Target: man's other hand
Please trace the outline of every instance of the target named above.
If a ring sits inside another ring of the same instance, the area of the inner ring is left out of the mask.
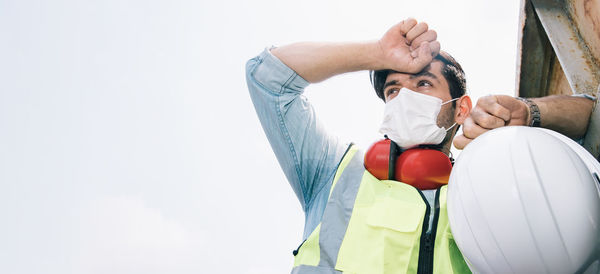
[[[417,73],[430,63],[439,52],[440,48],[440,44],[437,40],[437,33],[433,30],[428,29],[428,25],[423,22],[418,23],[415,19],[410,18],[401,22],[390,28],[378,42],[381,52],[381,60],[385,67],[399,72],[410,73]]]
[[[513,125],[527,125],[529,120],[529,110],[527,104],[513,97],[504,95],[489,95],[479,99],[475,107],[471,112],[470,116],[466,119],[463,125],[463,134],[456,137],[453,142],[456,149],[462,149],[475,138],[488,131],[499,127]]]

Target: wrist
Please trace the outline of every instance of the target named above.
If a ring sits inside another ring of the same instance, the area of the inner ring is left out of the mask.
[[[516,98],[525,104],[527,109],[527,114],[526,125],[532,127],[540,127],[541,125],[541,114],[539,106],[532,100],[528,98],[516,97]]]
[[[371,41],[365,42],[364,53],[365,60],[363,70],[380,70],[386,68],[385,62],[386,58],[385,59],[384,53],[379,40],[374,40],[376,41]]]

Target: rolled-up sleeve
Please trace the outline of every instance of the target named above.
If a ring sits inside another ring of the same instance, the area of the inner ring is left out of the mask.
[[[248,61],[246,65],[246,75],[249,92],[260,121],[280,165],[299,200],[305,212],[320,191],[331,182],[338,164],[347,146],[340,143],[338,139],[327,134],[323,127],[316,118],[314,108],[302,94],[309,83],[267,50],[258,56]]]

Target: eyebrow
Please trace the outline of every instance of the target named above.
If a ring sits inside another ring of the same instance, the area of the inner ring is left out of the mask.
[[[386,82],[383,87],[383,91],[384,90],[388,87],[393,85],[397,85],[398,83],[398,81],[396,80],[391,80],[393,81]]]
[[[410,77],[409,77],[411,80],[419,77],[424,76],[432,78],[439,82],[439,78],[435,75],[429,71],[430,66],[427,66],[426,68],[419,72],[415,74],[410,75]],[[397,85],[399,81],[395,80],[391,80],[393,81],[386,82],[383,87],[384,92],[386,88],[390,86]]]

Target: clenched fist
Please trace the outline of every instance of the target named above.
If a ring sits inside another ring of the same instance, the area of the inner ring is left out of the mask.
[[[453,142],[455,147],[462,150],[467,144],[480,135],[492,129],[504,126],[515,125],[527,125],[530,118],[527,104],[513,97],[504,95],[489,95],[479,99],[475,107],[471,112],[470,116],[466,119],[463,125],[463,134],[456,137]]]
[[[400,72],[409,73],[417,73],[430,63],[439,52],[440,48],[440,44],[437,40],[437,34],[434,30],[430,30],[427,24],[423,22],[418,23],[415,19],[410,18],[401,22],[390,28],[378,42],[382,53],[381,57],[384,67]]]

